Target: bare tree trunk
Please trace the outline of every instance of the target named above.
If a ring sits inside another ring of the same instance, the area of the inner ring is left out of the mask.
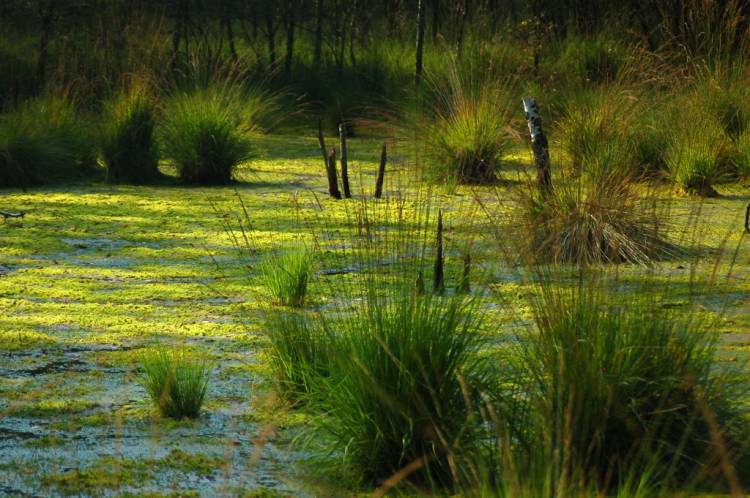
[[[423,0],[418,0],[417,13],[417,28],[416,51],[415,83],[415,87],[419,87],[422,75],[424,34],[425,21]]]
[[[378,174],[376,182],[376,187],[374,195],[375,198],[381,198],[382,194],[384,179],[387,157],[387,148],[385,142],[381,149],[381,154],[379,167]]]
[[[231,56],[232,60],[235,64],[238,62],[238,58],[234,36],[232,24],[232,14],[230,11],[229,3],[228,2],[225,9],[224,24],[225,28]]]
[[[437,43],[437,38],[439,33],[440,15],[440,0],[432,0],[432,16],[431,35],[433,44]]]
[[[461,15],[459,25],[458,35],[457,40],[457,53],[460,55],[462,52],[464,40],[464,34],[466,21],[468,16],[469,6],[469,0],[464,0],[461,9]]]
[[[294,0],[290,0],[287,2],[286,23],[286,52],[284,73],[287,81],[291,80],[293,56],[295,28],[296,22],[296,11],[295,13],[296,6]]]
[[[341,169],[343,189],[345,198],[351,198],[350,185],[349,186],[348,167],[347,152],[346,131],[345,126],[342,122],[339,127],[341,158]]]
[[[539,189],[543,199],[546,199],[552,192],[551,168],[548,147],[548,141],[543,132],[541,119],[536,101],[533,97],[524,97],[523,102],[526,118],[532,141]]]
[[[322,45],[323,23],[323,0],[316,0],[316,18],[314,44],[314,65],[316,69],[320,67],[322,56]]]
[[[46,8],[43,8],[41,2],[39,8],[39,14],[41,18],[41,31],[39,47],[39,52],[37,62],[37,85],[40,89],[44,86],[46,78],[46,70],[49,41],[51,35],[54,11],[54,2],[48,2],[44,4]]]
[[[273,14],[269,12],[265,15],[267,34],[267,39],[269,55],[269,63],[272,69],[276,67],[276,27],[275,20]]]

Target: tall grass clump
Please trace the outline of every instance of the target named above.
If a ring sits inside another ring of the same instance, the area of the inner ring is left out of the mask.
[[[0,116],[0,187],[24,187],[55,182],[76,180],[96,172],[96,152],[95,143],[90,128],[79,115],[72,102],[68,97],[44,96],[31,101],[8,113]]]
[[[436,84],[435,93],[436,101],[419,126],[423,129],[419,133],[425,143],[428,176],[433,180],[453,184],[478,184],[495,182],[504,156],[510,151],[514,134],[511,126],[513,111],[517,105],[511,91],[511,83],[492,80],[473,79],[454,67],[448,71],[445,83]]]
[[[564,40],[558,41],[552,52],[556,57],[553,65],[563,77],[572,77],[572,84],[601,83],[610,83],[617,80],[627,61],[626,57],[627,51],[623,45],[614,41],[603,35],[582,36],[573,34],[569,34]]]
[[[307,316],[294,313],[277,312],[270,314],[266,322],[266,329],[270,347],[268,356],[274,377],[274,385],[277,393],[286,400],[294,402],[300,401],[312,393],[317,379],[328,375],[330,367],[331,343],[328,331],[317,328]]]
[[[705,197],[713,197],[719,195],[713,186],[731,173],[735,153],[733,145],[719,120],[711,113],[704,110],[694,103],[690,103],[676,113],[674,121],[666,126],[671,126],[670,142],[666,155],[666,161],[671,178],[685,193]]]
[[[271,294],[276,304],[293,307],[303,307],[312,273],[312,253],[305,251],[296,251],[266,257],[259,266],[261,280]]]
[[[598,89],[584,91],[568,100],[562,110],[562,116],[557,122],[555,128],[556,135],[570,162],[569,168],[577,173],[586,172],[593,174],[609,174],[601,169],[615,167],[629,174],[634,173],[638,159],[633,134],[636,127],[638,98],[634,95],[616,87],[604,90]]]
[[[247,119],[244,96],[241,91],[230,87],[211,87],[184,92],[179,92],[171,97],[166,105],[161,132],[161,141],[166,156],[172,159],[182,180],[189,183],[206,184],[222,184],[230,182],[237,166],[253,157],[253,148],[249,135],[255,129],[254,124]]]
[[[154,133],[156,121],[156,112],[154,104],[145,90],[135,89],[118,97],[109,104],[106,114],[106,122],[102,140],[102,150],[104,161],[107,167],[107,180],[112,183],[122,183],[145,184],[155,181],[161,177],[158,167],[159,155]]]
[[[141,358],[141,366],[143,371],[140,381],[146,390],[162,416],[176,419],[187,418],[197,418],[206,395],[212,367],[209,361],[203,356],[182,350],[175,350],[171,351],[159,349],[146,352]]]
[[[717,366],[716,336],[697,308],[675,310],[663,304],[670,299],[668,292],[656,292],[654,283],[644,284],[638,293],[619,290],[603,277],[583,272],[568,286],[558,285],[560,275],[552,280],[549,274],[540,279],[540,289],[531,303],[537,330],[521,343],[522,370],[530,381],[528,391],[536,425],[534,446],[549,463],[555,480],[561,485],[567,477],[576,476],[605,490],[621,485],[636,476],[650,473],[656,482],[678,485],[691,480],[715,479],[721,458],[733,459],[740,447],[736,444],[743,435],[742,410],[737,402],[745,388],[739,389],[734,374]]]
[[[329,374],[317,380],[314,388],[315,404],[324,414],[317,427],[331,443],[331,450],[336,452],[366,480],[383,479],[410,465],[415,467],[413,477],[446,482],[453,478],[458,469],[452,468],[457,450],[466,451],[477,447],[477,421],[470,416],[472,399],[489,381],[489,367],[475,354],[484,342],[479,331],[480,313],[473,302],[464,299],[418,296],[410,285],[381,298],[371,288],[365,301],[348,316],[329,320],[319,316],[314,326],[335,332]]]
[[[562,178],[556,183],[552,192],[542,198],[531,185],[521,198],[522,219],[520,239],[529,241],[522,254],[537,262],[582,264],[623,262],[643,264],[668,255],[674,248],[666,236],[665,227],[669,222],[667,213],[648,192],[644,192],[632,183],[632,176],[625,174],[616,166],[609,166],[605,164],[597,166],[601,174],[582,174],[573,178]]]

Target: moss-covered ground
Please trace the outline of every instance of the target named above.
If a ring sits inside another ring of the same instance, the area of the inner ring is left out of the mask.
[[[263,352],[263,313],[269,306],[269,296],[253,277],[252,262],[267,252],[314,241],[306,221],[322,216],[327,220],[321,232],[337,241],[351,227],[345,202],[327,199],[322,161],[313,138],[277,136],[263,139],[261,158],[242,168],[237,185],[201,189],[170,184],[152,187],[80,184],[21,191],[0,191],[0,209],[27,211],[25,218],[0,221],[0,493],[9,495],[252,496],[316,495],[300,472],[309,457],[303,448],[289,444],[296,427],[304,425],[304,415],[286,413],[270,398]],[[675,199],[671,215],[677,232],[697,218],[690,213],[700,209],[699,224],[690,242],[711,250],[729,249],[717,273],[723,275],[702,299],[706,315],[719,317],[727,361],[741,360],[750,348],[750,249],[742,239],[744,208],[750,200],[747,189],[732,184],[721,188],[722,197],[701,202],[685,197]],[[145,348],[177,346],[199,349],[214,357],[215,365],[202,417],[196,421],[170,422],[158,418],[137,378],[139,353]],[[508,300],[520,302],[513,312],[499,306],[493,333],[502,334],[525,313],[520,299],[529,289],[510,272],[494,266],[500,259],[490,238],[482,238],[484,218],[473,202],[475,192],[459,189],[452,192],[434,191],[432,201],[446,210],[449,262],[458,267],[457,233],[469,215],[475,220],[472,229],[479,234],[477,265],[492,269],[493,287]],[[351,139],[350,162],[355,195],[370,194],[375,182],[379,145],[376,141]],[[710,275],[716,257],[710,256],[694,265],[687,258],[660,263],[660,276],[686,288],[693,273]],[[410,189],[408,156],[392,146],[386,183],[388,195]],[[240,259],[225,226],[237,227],[241,199],[252,225],[251,244],[254,250]],[[623,279],[646,279],[644,269],[621,265]],[[321,286],[313,287],[312,302],[319,304],[329,298]],[[336,271],[322,271],[317,280],[349,278]],[[335,243],[328,241],[321,250],[335,250]],[[682,306],[679,293],[669,306]],[[738,246],[733,267],[727,263]],[[510,187],[498,187],[501,198]]]

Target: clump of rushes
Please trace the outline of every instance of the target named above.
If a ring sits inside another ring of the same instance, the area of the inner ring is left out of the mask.
[[[302,307],[305,301],[309,283],[311,279],[313,258],[309,251],[294,251],[268,256],[262,261],[259,267],[261,280],[270,292],[276,304],[293,307]]]
[[[212,367],[208,359],[201,355],[183,350],[148,350],[141,358],[141,366],[143,371],[140,381],[150,396],[162,416],[176,419],[187,418],[197,418],[206,395]]]
[[[554,64],[560,68],[560,72],[565,75],[573,75],[579,80],[574,83],[603,83],[615,81],[618,77],[626,61],[625,53],[627,53],[621,45],[601,35],[586,37],[572,35],[564,38],[563,45],[558,50],[559,55]]]
[[[604,89],[591,89],[571,98],[563,109],[561,118],[556,124],[556,133],[570,162],[570,169],[579,172],[589,171],[594,174],[608,173],[599,169],[603,167],[632,168],[637,164],[637,155],[632,134],[636,117],[637,97],[616,87]]]
[[[558,181],[552,193],[541,199],[534,190],[522,197],[524,219],[524,240],[530,241],[526,253],[535,261],[584,264],[619,262],[643,264],[668,254],[673,248],[664,235],[664,213],[659,212],[655,203],[640,194],[640,190],[632,185],[631,176],[622,174],[614,167],[601,166],[601,170],[610,172],[600,175],[585,174],[571,180]]]
[[[736,402],[743,394],[735,390],[741,386],[727,372],[716,368],[716,335],[711,332],[711,326],[694,307],[677,312],[663,305],[669,294],[656,291],[652,282],[636,293],[620,291],[609,281],[600,276],[584,273],[569,289],[558,285],[560,276],[553,278],[551,273],[541,278],[539,291],[531,303],[538,332],[525,339],[521,347],[522,369],[532,384],[527,388],[534,408],[538,448],[543,448],[558,477],[578,475],[592,480],[605,490],[651,469],[661,483],[680,482],[691,477],[706,462],[715,462],[718,454],[732,458],[743,434],[740,409]]]
[[[245,99],[241,92],[231,87],[209,88],[176,93],[167,103],[161,128],[161,140],[166,156],[172,159],[182,180],[189,183],[204,184],[224,184],[231,181],[235,168],[253,157],[253,148],[248,134],[254,130],[253,124],[246,119]]]
[[[69,97],[45,96],[36,99],[11,112],[0,117],[0,187],[24,187],[55,182],[76,180],[96,172],[96,153],[90,129],[78,114]]]
[[[144,89],[134,89],[128,93],[121,95],[108,105],[107,120],[102,140],[102,154],[107,167],[107,181],[114,183],[146,184],[161,178],[158,166],[159,157],[154,135],[155,123],[155,106]]]
[[[480,333],[480,312],[472,301],[461,298],[446,298],[415,293],[411,284],[378,296],[376,288],[369,289],[364,303],[348,315],[329,320],[321,315],[310,325],[321,331],[336,330],[330,353],[328,375],[317,378],[314,385],[314,404],[326,414],[318,420],[317,429],[332,446],[331,451],[339,455],[365,479],[383,479],[406,467],[413,467],[411,478],[446,482],[454,478],[456,469],[451,467],[457,451],[470,451],[477,448],[479,423],[471,417],[471,408],[480,389],[488,384],[489,366],[475,355],[484,342]]]
[[[290,401],[297,401],[312,392],[316,378],[327,376],[329,369],[329,344],[327,331],[315,327],[311,321],[302,314],[277,312],[271,314],[266,321],[266,328],[270,344],[269,357],[278,394]]]
[[[684,109],[677,113],[673,122],[667,125],[671,127],[670,143],[666,155],[666,162],[672,179],[685,193],[707,197],[713,197],[719,195],[713,186],[731,172],[735,154],[733,144],[726,134],[721,124],[714,115],[695,105],[688,104]]]
[[[509,84],[495,81],[475,83],[454,68],[448,72],[445,87],[438,85],[435,93],[437,100],[431,113],[425,118],[428,122],[424,128],[424,136],[428,162],[427,167],[428,174],[433,180],[450,183],[473,184],[492,183],[496,181],[503,157],[511,148],[513,135],[510,125],[515,102],[509,89]]]

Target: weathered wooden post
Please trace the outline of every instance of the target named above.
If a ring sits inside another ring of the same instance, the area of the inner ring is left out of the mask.
[[[377,198],[381,198],[382,194],[384,179],[387,157],[387,148],[384,142],[381,149],[381,154],[379,167],[378,174],[376,182],[376,187],[374,197]]]
[[[443,244],[443,233],[442,210],[439,210],[438,215],[437,229],[436,246],[436,257],[434,265],[433,291],[437,294],[442,294],[444,290],[444,267]]]
[[[470,277],[471,265],[471,256],[468,252],[463,255],[463,271],[459,287],[459,292],[467,294],[471,291]]]
[[[546,198],[552,191],[551,168],[548,146],[548,141],[542,130],[542,124],[537,103],[534,98],[529,96],[523,98],[523,102],[526,118],[532,141],[538,184],[542,198]]]
[[[348,173],[347,150],[346,135],[346,131],[344,123],[340,123],[339,128],[340,141],[341,159],[340,157],[341,165],[341,169],[342,181],[344,193],[344,197],[351,198]]]
[[[331,148],[328,153],[327,170],[328,179],[329,187],[329,192],[330,196],[336,199],[341,199],[342,197],[338,187],[338,184],[336,168],[336,153],[335,148]]]

